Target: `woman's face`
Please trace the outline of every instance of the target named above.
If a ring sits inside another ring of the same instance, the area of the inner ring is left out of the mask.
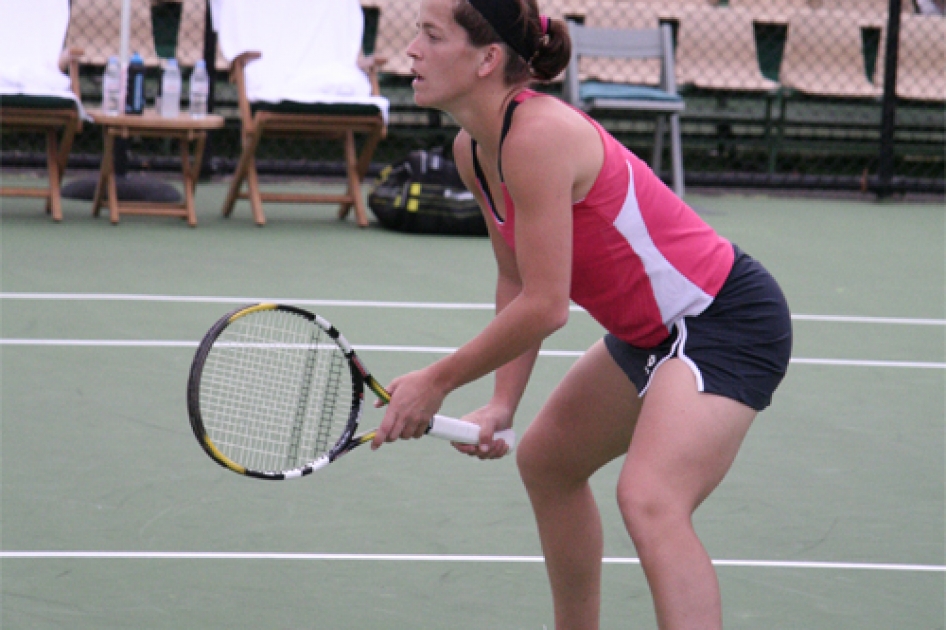
[[[407,54],[412,60],[414,98],[417,106],[449,109],[450,104],[463,95],[475,85],[476,72],[480,58],[479,50],[470,45],[465,31],[454,21],[453,14],[455,0],[422,0],[417,22],[418,33],[407,49]]]

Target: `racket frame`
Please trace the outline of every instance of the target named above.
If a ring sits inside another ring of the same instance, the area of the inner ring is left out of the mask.
[[[187,403],[191,427],[196,438],[208,456],[220,465],[241,475],[264,480],[284,480],[304,477],[320,469],[361,445],[371,441],[376,435],[375,429],[355,436],[363,414],[365,385],[384,403],[390,402],[391,396],[369,371],[348,341],[333,324],[316,314],[291,305],[267,302],[240,307],[224,315],[210,328],[201,341],[193,359],[188,379]],[[325,454],[301,466],[281,471],[263,471],[251,469],[232,460],[216,446],[205,428],[200,405],[200,383],[203,369],[215,343],[229,326],[243,317],[263,311],[285,311],[304,318],[318,327],[335,343],[347,361],[352,382],[352,398],[348,420],[338,440]],[[439,438],[467,443],[477,443],[479,427],[471,423],[437,415],[433,419],[426,432]],[[510,449],[514,448],[515,434],[511,429],[496,433],[495,439],[505,439]]]
[[[311,312],[289,305],[273,303],[259,303],[238,308],[221,317],[208,331],[200,342],[192,363],[188,381],[187,402],[191,427],[196,438],[208,456],[220,465],[241,475],[264,480],[286,480],[307,476],[372,438],[353,437],[362,416],[365,384],[374,379],[357,356],[348,341],[330,322]],[[229,326],[243,317],[259,312],[279,310],[292,313],[309,321],[319,327],[339,348],[347,360],[352,382],[352,397],[348,421],[338,440],[326,454],[295,468],[279,471],[261,471],[248,468],[228,457],[216,446],[208,434],[204,424],[200,406],[200,380],[205,363],[216,341]]]

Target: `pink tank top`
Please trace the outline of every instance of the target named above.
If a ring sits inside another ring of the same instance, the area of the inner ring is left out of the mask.
[[[587,197],[573,205],[573,250],[571,298],[611,333],[630,344],[645,348],[655,346],[668,337],[674,323],[684,317],[698,315],[710,305],[728,276],[734,261],[733,244],[720,236],[658,178],[647,165],[614,138],[590,116],[580,112],[596,127],[606,150],[602,167]],[[506,186],[502,184],[506,213],[504,221],[495,212],[486,180],[478,161],[473,141],[473,161],[480,187],[492,210],[492,219],[506,243],[515,250],[515,208]],[[516,107],[527,99],[544,96],[527,89],[516,96],[507,111],[502,136],[506,136]]]

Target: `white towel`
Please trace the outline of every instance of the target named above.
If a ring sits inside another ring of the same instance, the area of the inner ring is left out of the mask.
[[[63,98],[75,101],[81,116],[86,117],[80,101],[70,88],[70,78],[59,69],[59,62],[69,22],[69,0],[0,0],[0,95],[22,95]]]
[[[246,65],[246,90],[250,102],[352,103],[376,105],[387,120],[389,103],[386,98],[372,95],[368,78],[357,64],[362,42],[364,20],[359,0],[212,0],[213,20],[222,54],[229,62],[245,51],[259,51],[262,57]]]

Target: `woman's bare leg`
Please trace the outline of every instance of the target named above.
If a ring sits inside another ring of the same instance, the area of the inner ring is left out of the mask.
[[[658,369],[647,392],[619,481],[618,500],[625,523],[637,550],[654,599],[658,625],[663,630],[692,629],[708,630],[722,627],[720,591],[714,568],[692,525],[692,514],[727,473],[756,414],[754,410],[733,400],[696,391],[694,374],[682,360],[672,358]]]
[[[554,392],[523,438],[517,452],[517,461],[535,513],[553,596],[557,630],[598,629],[602,550],[601,519],[588,482],[591,475],[606,463],[626,453],[640,405],[636,390],[600,341],[578,360]]]

